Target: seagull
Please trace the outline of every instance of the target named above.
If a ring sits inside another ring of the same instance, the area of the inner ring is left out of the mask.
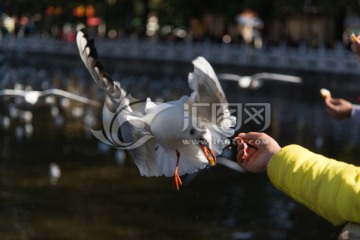
[[[37,103],[39,98],[53,95],[63,97],[77,101],[86,104],[96,107],[100,107],[102,105],[98,102],[72,93],[59,89],[54,89],[49,89],[41,91],[30,91],[18,89],[8,89],[0,90],[0,96],[17,96],[24,97],[25,101],[30,104],[33,105]]]
[[[235,81],[237,81],[240,87],[243,88],[247,88],[256,89],[260,88],[263,84],[263,81],[267,79],[268,80],[272,80],[285,82],[292,83],[300,83],[302,82],[302,78],[296,76],[288,75],[273,73],[269,73],[263,72],[265,73],[258,73],[251,76],[242,76],[235,74],[231,74],[227,73],[219,74],[217,75],[220,80]]]
[[[53,162],[51,164],[50,162],[48,173],[50,179],[50,183],[53,185],[56,185],[58,181],[58,180],[61,176],[61,170],[58,164],[57,164]]]
[[[213,69],[204,57],[199,57],[192,61],[195,70],[189,74],[188,79],[189,86],[193,91],[190,96],[182,96],[180,99],[163,103],[156,103],[147,98],[143,108],[133,108],[131,98],[121,86],[119,82],[115,81],[106,73],[102,64],[99,60],[94,44],[94,40],[90,39],[85,29],[81,29],[77,34],[76,40],[80,56],[85,66],[94,80],[109,96],[117,110],[115,115],[118,122],[123,141],[128,144],[126,148],[130,153],[142,176],[160,176],[173,177],[173,185],[178,191],[182,183],[180,176],[193,173],[201,169],[215,165],[216,161],[216,156],[221,154],[223,148],[230,144],[228,137],[233,136],[236,118],[230,114],[227,101],[224,93]],[[214,113],[212,105],[219,108]]]

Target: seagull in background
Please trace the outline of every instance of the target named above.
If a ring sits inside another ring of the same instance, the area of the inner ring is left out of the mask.
[[[3,89],[5,90],[0,90],[0,96],[7,96],[24,97],[25,101],[30,104],[33,105],[37,103],[39,98],[53,95],[56,96],[63,97],[76,101],[96,107],[100,107],[102,105],[98,102],[81,96],[59,89],[49,89],[41,91],[29,91],[17,89]]]
[[[219,80],[234,81],[238,82],[238,85],[242,88],[247,88],[256,89],[260,88],[263,84],[263,81],[268,80],[279,81],[281,82],[294,83],[298,84],[302,82],[302,78],[296,76],[288,75],[273,73],[268,73],[264,72],[266,73],[258,73],[251,76],[242,76],[234,74],[225,73],[217,75],[219,79]]]
[[[50,182],[52,185],[56,185],[58,181],[58,180],[61,176],[61,170],[58,164],[57,164],[53,162],[51,163],[50,163],[48,172],[50,180]]]
[[[104,71],[104,67],[98,59],[97,51],[94,46],[94,42],[83,29],[77,33],[76,41],[81,59],[98,86],[104,90],[111,99],[117,110],[115,117],[111,122],[118,122],[123,139],[127,145],[123,148],[129,150],[142,176],[162,176],[173,177],[174,188],[178,189],[182,184],[180,176],[193,173],[206,167],[216,165],[216,156],[221,154],[222,150],[230,143],[227,138],[233,136],[236,118],[230,115],[226,98],[214,71],[210,64],[202,57],[198,57],[193,61],[194,71],[189,74],[188,81],[190,87],[193,91],[191,96],[183,96],[178,100],[158,104],[153,102],[148,98],[143,107],[137,109],[133,107],[131,99],[122,88],[119,82],[113,81],[111,77]],[[210,104],[216,104],[218,108],[215,114]],[[98,139],[105,139],[99,135]]]

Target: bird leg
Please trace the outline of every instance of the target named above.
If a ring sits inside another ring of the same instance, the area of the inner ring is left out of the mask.
[[[176,153],[177,159],[176,165],[174,173],[174,177],[173,184],[176,189],[179,190],[179,189],[182,184],[181,178],[180,177],[178,173],[178,168],[180,156],[180,152],[176,149]]]

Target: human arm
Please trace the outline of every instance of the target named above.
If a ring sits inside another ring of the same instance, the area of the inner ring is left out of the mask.
[[[353,104],[352,106],[352,110],[351,114],[352,118],[355,122],[360,123],[360,105],[356,104]]]
[[[327,108],[327,112],[334,118],[339,120],[341,119],[352,118],[355,122],[360,123],[360,105],[350,103],[350,102],[341,98],[332,98],[330,97],[325,99],[325,104]]]
[[[268,176],[273,185],[300,203],[303,204],[337,226],[348,221],[360,223],[360,168],[353,165],[327,158],[318,154],[316,154],[298,145],[290,145],[285,147],[272,157],[268,165]]]
[[[316,154],[298,145],[290,145],[274,152],[274,149],[278,149],[278,144],[270,137],[262,133],[255,134],[250,132],[249,134],[240,134],[239,136],[245,143],[238,141],[238,153],[237,157],[240,165],[247,170],[252,172],[267,171],[268,177],[274,186],[300,203],[312,210],[334,224],[338,225],[348,221],[360,223],[360,168],[353,165],[327,158],[318,154]],[[266,146],[255,144],[256,148],[250,147],[247,155],[243,160],[242,155],[246,142],[250,140],[252,143],[256,143],[256,137],[263,140],[257,142],[268,142],[270,146]],[[265,163],[266,168],[263,167]]]
[[[327,112],[334,118],[339,120],[341,119],[350,118],[352,114],[352,104],[346,100],[345,100],[341,98],[335,98],[329,97],[325,99],[325,104],[327,108]]]

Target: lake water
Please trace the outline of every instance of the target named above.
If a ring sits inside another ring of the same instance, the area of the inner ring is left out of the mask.
[[[16,109],[21,113],[32,112],[32,122],[18,116],[13,118],[7,129],[3,124],[0,128],[0,239],[7,239],[211,239],[336,239],[342,227],[335,227],[277,190],[269,183],[266,174],[240,173],[219,165],[201,172],[190,182],[177,191],[172,186],[172,178],[161,177],[153,178],[142,177],[127,153],[125,163],[120,160],[115,149],[106,147],[90,134],[89,129],[101,127],[101,109],[86,107],[78,103],[71,102],[69,107],[58,99],[54,102],[39,101],[35,106],[26,105],[21,99],[1,97],[0,101],[1,119],[11,114],[9,108]],[[359,92],[358,76],[295,72],[264,69],[239,68],[214,65],[216,73],[228,72],[243,75],[250,75],[258,72],[269,71],[292,74],[303,77],[304,81],[302,85],[268,82],[258,90],[240,89],[235,82],[221,82],[230,103],[271,103],[271,123],[266,132],[273,136],[283,146],[294,142],[324,155],[357,164],[359,159],[359,126],[350,120],[336,121],[328,117],[319,92],[320,87],[329,88],[335,97],[342,97],[356,103]],[[38,56],[31,58],[20,56],[3,63],[1,70],[0,83],[4,89],[14,87],[15,81],[25,86],[30,84],[36,90],[46,87],[58,87],[102,101],[104,96],[90,79],[79,59],[55,56]],[[184,93],[190,93],[187,83],[187,73],[193,70],[191,64],[104,59],[104,64],[115,79],[120,79],[124,87],[136,97],[142,99],[147,96],[160,100],[176,99]],[[61,176],[55,185],[51,183],[48,173],[50,163],[56,163],[61,169]],[[260,130],[256,124],[243,124],[241,131]],[[25,135],[31,124],[33,132]],[[227,150],[228,157],[232,158],[231,150]],[[89,115],[85,122],[82,113]]]

